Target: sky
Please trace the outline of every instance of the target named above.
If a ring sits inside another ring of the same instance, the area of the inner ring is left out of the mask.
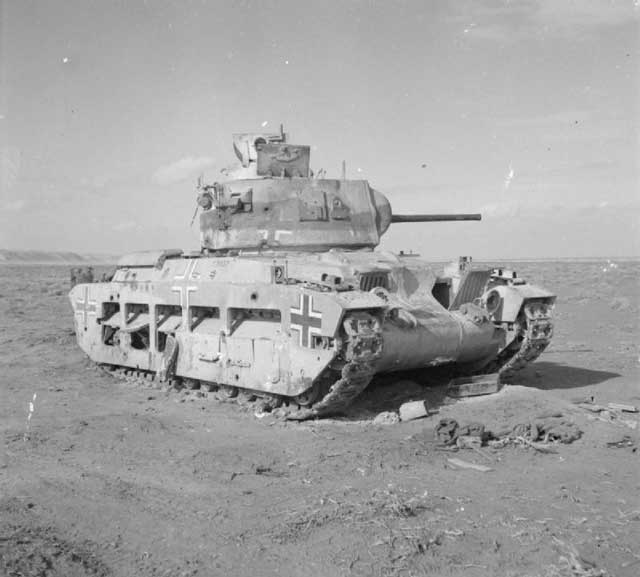
[[[197,222],[189,226],[195,206],[195,181],[202,172],[209,182],[221,178],[220,170],[234,161],[231,133],[285,128],[294,143],[312,145],[312,168],[337,178],[344,158],[349,178],[363,178],[388,196],[396,213],[483,212],[481,223],[394,224],[381,243],[385,250],[413,250],[430,259],[472,255],[479,259],[640,256],[640,0],[306,1],[0,0],[0,248],[109,253],[176,247],[195,249],[199,246]]]

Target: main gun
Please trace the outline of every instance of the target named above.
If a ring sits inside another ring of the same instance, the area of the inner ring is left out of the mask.
[[[458,221],[477,221],[481,220],[481,214],[477,213],[470,214],[427,214],[405,215],[399,215],[391,214],[391,223],[420,222]]]

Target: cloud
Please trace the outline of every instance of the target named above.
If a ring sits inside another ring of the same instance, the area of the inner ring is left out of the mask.
[[[212,166],[214,162],[212,158],[208,157],[193,157],[189,156],[181,159],[168,165],[162,167],[155,171],[152,178],[153,182],[158,185],[165,186],[194,178],[199,173]]]

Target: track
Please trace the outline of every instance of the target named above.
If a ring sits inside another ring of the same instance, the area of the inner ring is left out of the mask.
[[[337,363],[342,366],[329,367],[319,378],[310,394],[297,397],[289,398],[256,391],[186,378],[175,377],[162,384],[175,390],[188,389],[201,389],[227,400],[234,400],[240,404],[253,403],[263,411],[277,411],[279,416],[292,420],[304,420],[341,414],[369,384],[374,376],[374,361],[380,356],[382,348],[381,328],[377,319],[365,313],[357,313],[347,317],[343,323],[346,335]],[[534,305],[526,305],[521,324],[521,333],[511,346],[507,348],[481,372],[498,372],[502,382],[535,360],[549,345],[553,332],[553,322],[548,314],[541,315]],[[162,381],[156,373],[115,366],[102,366],[108,373],[121,379],[147,386],[161,386]]]
[[[310,391],[299,396],[290,398],[257,391],[186,378],[176,377],[169,379],[166,384],[177,391],[184,388],[197,389],[205,389],[209,392],[218,392],[221,397],[227,399],[235,399],[239,402],[258,402],[262,410],[269,411],[277,409],[280,415],[291,420],[304,420],[342,413],[361,392],[367,387],[375,373],[373,367],[375,362],[382,352],[382,336],[380,322],[376,317],[364,312],[356,312],[346,316],[343,322],[344,335],[341,341],[341,348],[335,362],[335,366],[328,367],[318,379]],[[100,366],[110,374],[126,381],[139,383],[147,386],[151,383],[161,383],[165,380],[153,372],[110,365],[112,366]]]
[[[178,392],[185,389],[201,390],[203,394],[216,394],[219,400],[231,401],[241,404],[251,403],[264,412],[276,411],[279,416],[291,420],[305,420],[341,414],[361,392],[367,387],[374,375],[373,371],[366,365],[355,363],[348,363],[337,373],[340,377],[331,384],[327,383],[323,388],[327,393],[311,405],[300,404],[296,398],[287,398],[238,387],[229,387],[209,382],[177,377],[164,382],[153,372],[108,365],[98,365],[106,373],[118,379],[144,387],[162,388]]]
[[[490,367],[485,367],[484,372],[498,372],[501,382],[511,378],[515,372],[521,370],[530,363],[536,360],[549,344],[553,335],[553,321],[546,310],[542,312],[533,302],[525,305],[521,323],[522,331],[520,336],[512,346],[505,348],[495,360],[490,363]]]

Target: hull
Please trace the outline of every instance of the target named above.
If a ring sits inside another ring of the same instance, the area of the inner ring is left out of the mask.
[[[552,303],[553,295],[527,285],[527,294],[512,285],[503,291],[504,310],[514,319],[493,318],[486,307],[469,302],[452,310],[448,303],[455,302],[451,280],[439,277],[424,263],[373,252],[296,255],[277,254],[234,257],[188,257],[176,251],[132,255],[122,259],[111,282],[76,285],[70,294],[79,346],[97,363],[134,369],[158,375],[162,379],[179,378],[249,390],[261,394],[296,400],[334,412],[338,404],[352,400],[375,374],[451,364],[481,368],[500,358],[523,335],[519,326],[526,303]]]

